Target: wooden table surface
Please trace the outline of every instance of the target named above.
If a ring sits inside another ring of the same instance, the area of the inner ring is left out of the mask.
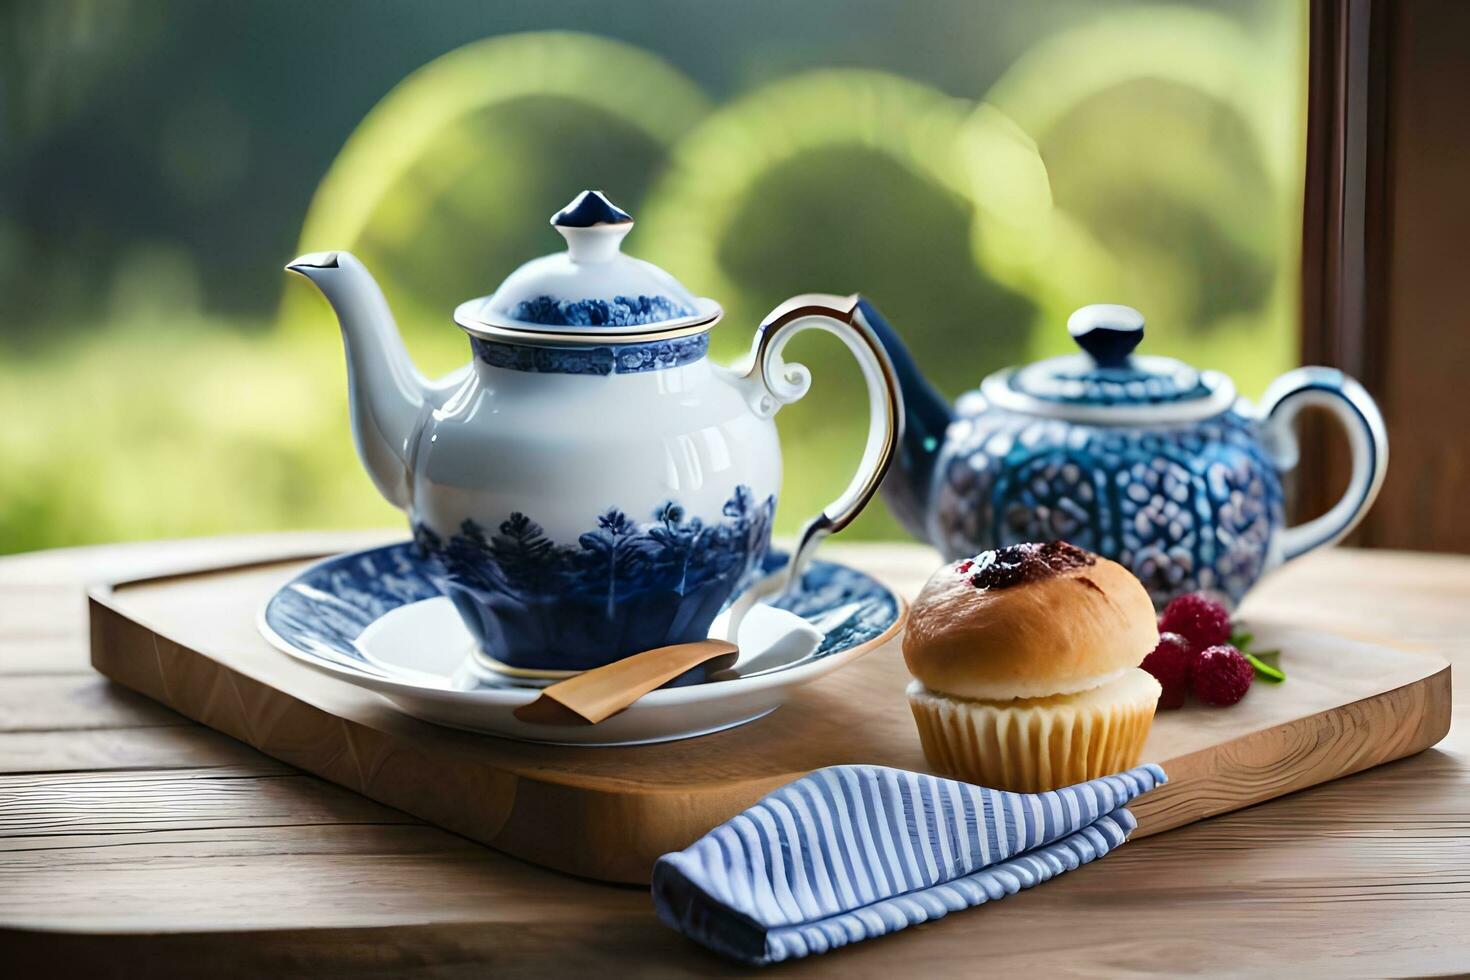
[[[166,569],[373,544],[383,533],[260,536],[57,551],[0,559],[0,962],[10,976],[87,971],[94,975],[285,975],[558,976],[593,971],[664,975],[735,973],[735,968],[665,928],[653,916],[646,890],[588,883],[521,863],[285,766],[106,681],[89,668],[83,582]],[[1009,968],[1047,973],[1445,974],[1470,970],[1470,580],[1470,558],[1340,550],[1310,556],[1277,573],[1252,596],[1243,613],[1290,614],[1304,625],[1389,644],[1439,651],[1456,663],[1454,724],[1442,745],[1408,760],[1129,845],[1099,863],[992,906],[769,972],[898,976],[970,975]],[[936,558],[918,546],[836,546],[830,552],[913,594]]]

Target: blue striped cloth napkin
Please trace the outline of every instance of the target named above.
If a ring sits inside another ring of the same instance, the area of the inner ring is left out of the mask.
[[[656,912],[667,924],[717,952],[746,964],[761,965],[820,953],[1010,895],[1103,856],[1126,839],[1137,824],[1124,804],[1167,781],[1160,766],[1148,765],[1040,795],[1003,792],[943,778],[877,766],[837,766],[816,771],[772,793],[682,851],[663,855],[655,865],[652,889]]]

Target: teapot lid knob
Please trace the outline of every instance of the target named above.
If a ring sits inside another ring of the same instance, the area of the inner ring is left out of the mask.
[[[1118,368],[1126,366],[1132,352],[1143,338],[1145,321],[1141,313],[1131,307],[1115,304],[1094,304],[1077,309],[1068,319],[1068,330],[1073,339],[1088,353],[1099,368]]]
[[[566,239],[572,262],[591,263],[607,261],[618,254],[621,241],[632,228],[633,220],[629,214],[618,207],[600,190],[585,190],[552,217],[549,222]]]

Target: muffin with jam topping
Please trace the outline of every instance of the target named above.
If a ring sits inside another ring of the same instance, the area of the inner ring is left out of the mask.
[[[927,760],[939,772],[982,785],[1020,792],[1042,792],[1136,766],[1162,689],[1139,665],[1159,640],[1153,603],[1141,583],[1121,565],[1064,542],[1014,545],[941,567],[929,580],[912,606],[903,643],[904,658],[914,679],[907,691]]]

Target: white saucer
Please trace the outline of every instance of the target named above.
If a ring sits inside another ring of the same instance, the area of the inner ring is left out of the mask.
[[[741,624],[742,653],[731,680],[711,680],[653,691],[625,711],[595,726],[548,726],[523,723],[511,711],[537,697],[535,685],[494,674],[474,662],[472,637],[435,581],[435,568],[405,543],[330,558],[309,567],[270,598],[260,616],[260,630],[273,645],[319,671],[380,694],[406,713],[430,722],[527,741],[585,745],[629,745],[694,737],[754,721],[783,704],[794,688],[841,667],[897,635],[907,609],[902,600],[871,577],[841,564],[811,561],[798,590],[773,602],[771,609],[758,604]],[[772,644],[800,644],[803,631],[811,638],[804,649],[771,651]],[[820,639],[797,624],[778,610],[787,611],[820,630]],[[766,571],[781,567],[785,556],[771,556]],[[724,635],[718,620],[711,635]]]

